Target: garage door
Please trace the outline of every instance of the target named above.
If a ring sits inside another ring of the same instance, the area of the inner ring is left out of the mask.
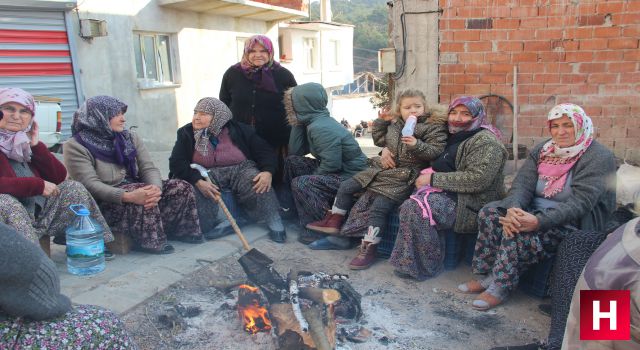
[[[69,44],[63,11],[50,11],[6,10],[0,8],[0,87],[19,87],[33,94],[60,98],[63,116],[62,131],[64,139],[70,135],[70,125],[73,114],[78,107],[78,103]]]

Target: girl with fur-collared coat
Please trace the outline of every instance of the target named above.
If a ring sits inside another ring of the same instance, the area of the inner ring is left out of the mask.
[[[332,209],[323,220],[308,224],[306,228],[332,235],[339,234],[347,212],[353,205],[353,194],[362,190],[376,194],[368,212],[370,225],[361,246],[357,257],[350,262],[350,269],[365,269],[373,263],[378,244],[381,238],[380,230],[384,228],[389,213],[411,193],[414,181],[418,177],[420,169],[424,168],[443,151],[447,139],[446,124],[446,114],[443,109],[431,108],[427,113],[424,94],[417,90],[408,89],[397,94],[395,116],[386,116],[375,121],[373,125],[372,136],[376,146],[385,147],[395,155],[395,166],[383,165],[379,157],[371,159],[369,167],[341,184]],[[345,249],[349,247],[349,238],[336,236],[321,239],[309,245],[313,249]],[[401,136],[405,121],[411,116],[419,117],[412,136]]]

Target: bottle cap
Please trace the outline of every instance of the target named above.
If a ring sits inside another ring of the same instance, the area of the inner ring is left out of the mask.
[[[70,205],[69,207],[76,215],[83,216],[89,216],[90,214],[90,212],[84,205],[80,204],[73,204],[75,205]]]

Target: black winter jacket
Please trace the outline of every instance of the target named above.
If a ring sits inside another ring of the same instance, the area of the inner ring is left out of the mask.
[[[268,143],[257,135],[253,128],[247,125],[231,120],[225,126],[229,131],[230,137],[234,145],[240,149],[246,158],[254,161],[260,171],[267,171],[274,175],[277,164],[277,158],[274,150]],[[169,178],[175,178],[182,179],[194,185],[198,180],[202,179],[200,173],[196,170],[190,168],[195,148],[195,138],[192,123],[190,123],[177,130],[177,139],[169,159]]]
[[[218,98],[227,105],[232,113],[233,119],[255,127],[256,132],[274,148],[288,145],[290,131],[283,103],[283,95],[286,90],[297,85],[296,81],[292,73],[282,66],[273,72],[274,80],[278,93],[271,92],[256,88],[253,82],[246,78],[241,71],[231,67],[224,74]]]

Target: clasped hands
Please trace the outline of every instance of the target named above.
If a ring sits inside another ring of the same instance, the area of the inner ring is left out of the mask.
[[[133,203],[139,205],[143,205],[145,209],[153,208],[157,205],[161,198],[162,192],[158,186],[154,185],[146,185],[146,186],[138,188],[133,191],[129,192],[125,192],[122,198],[123,202]]]
[[[516,207],[507,209],[506,215],[499,218],[499,221],[503,229],[503,235],[508,238],[512,238],[517,234],[523,232],[531,232],[536,231],[539,227],[539,223],[538,218],[534,215],[525,211],[520,208],[514,208]]]

